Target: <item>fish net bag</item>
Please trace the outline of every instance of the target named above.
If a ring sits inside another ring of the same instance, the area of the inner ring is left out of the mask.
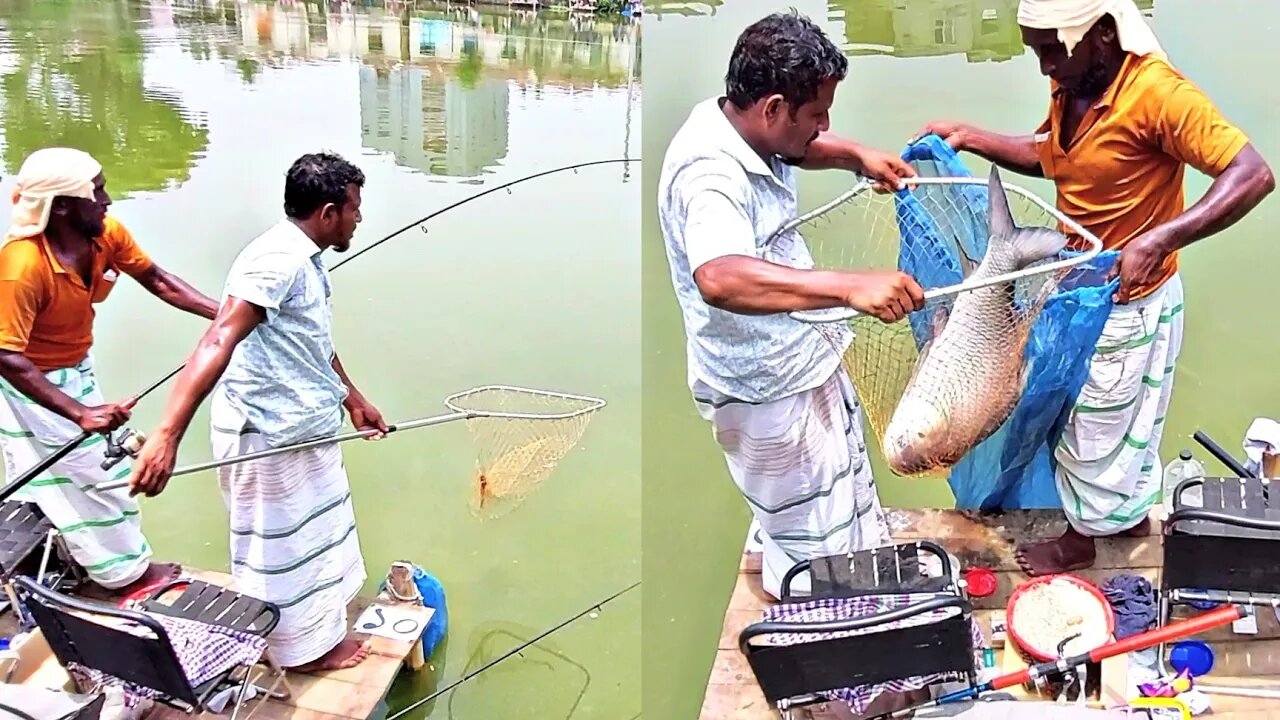
[[[508,386],[492,385],[471,389],[446,398],[446,405],[455,412],[468,415],[464,420],[476,449],[476,463],[470,491],[470,504],[473,514],[484,519],[492,519],[504,515],[522,503],[556,468],[580,440],[595,412],[605,406],[605,401],[599,398]]]
[[[914,162],[919,177],[908,179],[906,188],[895,193],[876,193],[867,181],[779,229],[775,236],[800,231],[811,251],[815,268],[833,270],[900,270],[914,277],[925,291],[925,306],[892,325],[849,308],[791,313],[791,317],[811,324],[838,348],[846,345],[841,358],[855,386],[864,414],[891,471],[902,477],[943,477],[967,452],[991,435],[1012,412],[1019,397],[1000,390],[1010,383],[1018,386],[1026,370],[1023,352],[1044,302],[1058,290],[1061,278],[1102,249],[1098,240],[1031,192],[1010,183],[1000,183],[1016,228],[1050,230],[1062,235],[1042,234],[1042,246],[1056,239],[1062,249],[1028,264],[1015,263],[1007,247],[998,245],[987,270],[978,272],[988,253],[988,179],[940,175],[934,162]],[[960,320],[944,343],[934,343],[953,317]],[[915,432],[937,427],[928,441],[917,440]],[[957,303],[966,294],[971,296],[964,311],[956,316]],[[889,439],[885,435],[900,408],[902,416]],[[909,384],[915,384],[911,402],[902,403]],[[1019,269],[994,272],[998,268],[1021,265]],[[922,363],[925,348],[931,356],[929,363]]]

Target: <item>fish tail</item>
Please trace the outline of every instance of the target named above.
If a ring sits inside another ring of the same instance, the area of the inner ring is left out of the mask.
[[[1042,260],[1054,257],[1066,247],[1067,240],[1064,234],[1049,228],[1020,228],[1015,224],[997,167],[994,163],[991,168],[988,186],[989,208],[989,254],[997,253],[1008,258],[1013,270],[1022,269]]]

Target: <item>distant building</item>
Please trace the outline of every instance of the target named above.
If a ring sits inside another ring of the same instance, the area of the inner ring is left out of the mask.
[[[439,72],[420,67],[404,66],[384,71],[362,64],[359,70],[360,111],[363,143],[367,148],[392,154],[398,163],[430,175],[457,177],[477,177],[499,163],[508,153],[508,109],[509,89],[505,80],[481,79],[470,89],[456,76],[440,76]]]

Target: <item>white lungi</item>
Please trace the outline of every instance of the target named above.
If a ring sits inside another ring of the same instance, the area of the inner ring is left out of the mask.
[[[1054,454],[1058,465],[1055,475],[1067,519],[1076,531],[1087,536],[1109,535],[1137,526],[1160,499],[1163,468],[1158,452],[1172,390],[1175,368],[1182,344],[1184,295],[1180,274],[1175,274],[1151,295],[1126,305],[1116,305],[1107,321],[1090,364],[1089,374]]]
[[[12,496],[13,501],[35,502],[60,532],[75,562],[84,568],[91,580],[106,588],[121,588],[142,576],[149,564],[153,553],[142,532],[138,501],[128,495],[128,487],[102,492],[86,492],[84,488],[125,479],[132,473],[127,457],[108,471],[101,468],[107,446],[105,436],[96,433]],[[77,438],[83,432],[75,423],[39,405],[0,378],[0,441],[3,445],[6,479],[12,480],[31,469],[63,445]],[[87,356],[77,366],[45,372],[45,378],[67,396],[89,407],[105,403],[94,373],[92,358]]]
[[[780,596],[782,576],[799,561],[878,547],[890,543],[888,523],[878,497],[863,436],[861,410],[848,374],[840,367],[822,386],[774,401],[755,405],[726,397],[696,380],[691,385],[699,414],[712,423],[714,434],[725,454],[730,473],[752,511],[763,551],[762,579],[765,590],[776,598]],[[808,573],[801,573],[792,583],[792,595],[803,596],[809,593]]]
[[[355,598],[366,578],[348,481],[339,444],[329,444],[218,468],[223,498],[229,512],[231,572],[239,591],[281,606],[281,622],[267,638],[271,652],[282,666],[291,667],[313,661],[337,645],[347,635],[347,605]],[[269,448],[259,433],[242,430],[245,420],[215,391],[211,407],[212,455],[217,460]]]

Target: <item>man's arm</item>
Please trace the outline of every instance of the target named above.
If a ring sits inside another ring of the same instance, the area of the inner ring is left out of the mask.
[[[796,269],[749,256],[729,255],[709,261],[694,272],[694,279],[705,302],[726,311],[748,315],[758,315],[846,307],[853,307],[891,322],[923,306],[923,290],[905,273],[892,271],[878,272],[851,272]]]
[[[152,294],[172,306],[212,321],[218,312],[218,303],[198,291],[180,278],[159,267],[138,244],[127,227],[113,218],[108,226],[107,235],[114,265],[133,278]]]
[[[179,445],[196,411],[227,367],[235,347],[265,319],[265,311],[262,307],[232,296],[203,335],[180,373],[157,428],[147,439],[138,456],[130,481],[130,495],[141,493],[154,496],[163,490],[172,472]]]
[[[1159,228],[1163,237],[1163,250],[1173,252],[1228,228],[1247,214],[1275,189],[1275,177],[1267,163],[1250,142],[1238,153],[1221,173],[1216,176],[1204,196],[1182,214]]]
[[[379,412],[356,387],[347,374],[335,352],[331,362],[332,366],[348,390],[348,395],[344,402],[344,406],[351,416],[353,425],[358,429],[376,429],[381,431],[368,439],[380,439],[389,429]]]
[[[1232,226],[1276,187],[1273,173],[1243,132],[1227,121],[1209,99],[1194,84],[1182,77],[1170,77],[1166,84],[1157,88],[1158,94],[1147,107],[1148,116],[1141,118],[1149,141],[1162,151],[1215,179],[1205,195],[1181,215],[1130,240],[1121,252],[1115,272],[1120,281],[1115,296],[1117,303],[1129,303],[1133,288],[1159,279],[1171,253]]]
[[[0,375],[18,391],[42,407],[74,422],[85,432],[110,432],[126,422],[131,414],[127,406],[114,404],[88,407],[70,397],[53,385],[25,354],[36,318],[43,303],[43,289],[38,280],[34,280],[27,259],[16,253],[9,253],[0,260]]]
[[[901,178],[916,176],[914,169],[899,156],[873,149],[849,139],[843,138],[827,130],[822,133],[809,145],[805,156],[794,164],[804,170],[818,170],[837,169],[862,174],[878,182],[878,188],[882,190],[897,190]]]
[[[200,339],[194,351],[177,377],[175,386],[155,434],[172,439],[175,444],[181,440],[197,408],[206,397],[227,367],[235,347],[265,319],[264,308],[233,296]]]
[[[956,151],[968,151],[1007,170],[1027,176],[1041,178],[1045,176],[1040,161],[1034,135],[1009,135],[997,133],[961,123],[947,122],[935,122],[928,125],[918,133],[918,137],[928,134],[937,134]]]
[[[18,391],[41,406],[75,423],[85,432],[110,432],[127,422],[131,411],[123,404],[110,403],[92,407],[81,404],[64,393],[46,379],[44,375],[23,353],[0,349],[0,375]]]
[[[152,263],[149,269],[135,276],[136,280],[153,295],[174,307],[210,320],[214,319],[218,312],[218,303],[197,290],[177,276]]]
[[[1274,176],[1269,166],[1250,142],[1244,132],[1228,121],[1210,99],[1193,82],[1181,77],[1173,77],[1160,89],[1164,91],[1152,108],[1156,115],[1149,123],[1151,138],[1163,151],[1214,179],[1206,194],[1183,214],[1158,229],[1164,237],[1166,250],[1176,250],[1226,229],[1252,210],[1275,186]]]
[[[742,205],[745,201],[730,177],[708,173],[698,178],[685,205],[684,243],[694,281],[706,304],[731,312],[755,315],[852,306],[890,323],[923,306],[923,290],[904,273],[860,273],[796,269],[755,257],[754,230]]]

